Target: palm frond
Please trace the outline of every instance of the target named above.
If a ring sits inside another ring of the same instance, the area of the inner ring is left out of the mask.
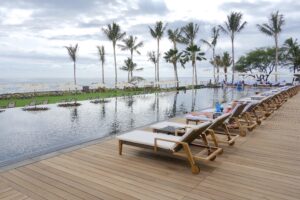
[[[67,50],[71,60],[74,62],[76,62],[77,57],[78,45],[77,43],[75,46],[69,45],[71,46],[64,46]]]
[[[260,32],[261,31],[263,33],[267,35],[272,36],[274,35],[274,30],[267,24],[263,24],[261,25],[257,24],[257,26]]]
[[[241,32],[241,29],[242,31],[245,27],[247,23],[246,21],[244,22],[243,22],[241,26],[238,28],[237,32]]]

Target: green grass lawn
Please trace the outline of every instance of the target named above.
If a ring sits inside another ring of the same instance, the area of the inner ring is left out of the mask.
[[[120,96],[125,96],[145,93],[146,92],[142,89],[138,89],[136,90],[110,90],[103,92],[83,93],[75,94],[69,93],[65,93],[62,95],[44,95],[42,96],[38,95],[34,97],[24,99],[22,98],[16,98],[4,99],[0,100],[0,107],[7,107],[8,103],[11,102],[16,102],[16,107],[23,107],[30,104],[32,101],[41,102],[42,102],[47,99],[49,104],[58,103],[62,101],[63,100],[67,100],[76,98],[78,101],[83,100],[87,100],[91,98],[95,99],[96,98],[106,98]],[[152,93],[156,91],[165,91],[165,89],[161,89],[159,90],[148,90],[147,93]]]

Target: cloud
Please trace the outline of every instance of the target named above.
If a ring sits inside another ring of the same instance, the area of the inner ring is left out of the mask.
[[[286,23],[280,36],[281,43],[288,37],[299,37],[300,25],[300,2],[295,0],[264,0],[238,1],[228,0],[207,2],[200,7],[192,0],[181,1],[177,0],[13,0],[1,0],[0,9],[0,55],[1,69],[5,76],[12,77],[26,75],[38,76],[42,74],[56,77],[58,69],[60,71],[59,76],[68,76],[72,70],[69,66],[69,59],[63,46],[71,44],[79,43],[80,49],[78,64],[78,75],[94,76],[93,70],[98,70],[98,59],[95,46],[101,44],[105,45],[107,56],[107,69],[108,76],[112,74],[114,69],[113,65],[112,46],[101,30],[102,27],[114,21],[120,24],[122,31],[126,31],[127,35],[133,35],[138,37],[139,41],[144,41],[144,47],[140,50],[142,54],[134,57],[138,65],[146,69],[140,75],[151,76],[153,71],[153,66],[148,60],[146,55],[147,51],[156,50],[156,43],[149,32],[149,26],[153,26],[156,21],[160,20],[168,24],[168,28],[175,29],[183,26],[190,22],[198,23],[200,27],[197,40],[198,44],[201,39],[209,39],[211,27],[223,23],[226,19],[226,15],[231,11],[240,11],[244,13],[244,18],[248,23],[245,29],[236,38],[235,44],[237,57],[257,47],[272,46],[274,42],[272,38],[264,35],[257,30],[256,24],[267,22],[270,13],[278,10],[285,15]],[[232,52],[229,36],[222,34],[218,41],[217,54],[226,51]],[[117,47],[117,54],[118,68],[122,65],[124,60],[129,55],[128,51],[123,52]],[[173,74],[171,65],[161,60],[161,71],[167,75]],[[172,46],[165,33],[161,43],[161,52],[168,50]],[[207,61],[198,64],[200,73],[212,67]],[[180,69],[180,76],[189,76],[191,72],[189,65],[186,70]],[[212,52],[203,46],[209,60]],[[121,76],[126,76],[126,73],[120,72]]]

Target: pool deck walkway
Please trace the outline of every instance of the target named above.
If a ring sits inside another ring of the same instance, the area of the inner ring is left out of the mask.
[[[47,199],[51,200],[62,199],[72,200],[83,199],[179,199],[191,200],[212,199],[290,199],[299,200],[300,193],[300,93],[292,98],[270,117],[259,127],[243,138],[239,138],[233,147],[224,146],[224,153],[213,162],[199,164],[201,171],[199,175],[193,175],[186,161],[153,153],[151,151],[128,146],[124,146],[124,154],[119,157],[118,152],[117,140],[113,139],[59,155],[0,173],[0,199]]]

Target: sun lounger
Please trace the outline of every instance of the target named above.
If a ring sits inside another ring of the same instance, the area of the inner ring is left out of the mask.
[[[241,114],[242,114],[244,110],[247,105],[247,103],[238,103],[231,112],[231,114],[227,121],[226,125],[229,130],[239,130],[239,135],[241,136],[245,136],[246,134],[247,129],[243,124],[241,120]]]
[[[175,156],[187,159],[191,167],[191,173],[198,174],[200,170],[195,161],[210,161],[215,159],[218,154],[222,152],[222,149],[217,147],[212,147],[208,144],[206,136],[204,133],[211,124],[211,122],[207,122],[199,125],[195,128],[188,128],[182,136],[178,136],[156,133],[151,132],[147,131],[138,130],[132,131],[116,137],[119,141],[119,154],[122,155],[123,144],[145,148],[152,149],[156,152],[164,152],[169,154]],[[196,154],[192,153],[190,145],[193,141],[200,137],[205,144],[201,146],[208,151],[204,154],[200,152]]]
[[[239,135],[230,133],[227,127],[225,122],[228,120],[231,115],[231,113],[227,113],[220,116],[215,119],[206,118],[202,118],[205,119],[202,121],[198,119],[196,122],[196,125],[190,124],[185,124],[173,122],[162,122],[154,124],[150,126],[155,132],[162,130],[162,132],[166,133],[164,130],[165,127],[175,127],[175,131],[174,134],[177,135],[181,134],[182,130],[182,129],[193,128],[197,127],[198,126],[202,124],[200,123],[206,123],[210,120],[211,124],[207,130],[205,132],[206,135],[211,137],[211,139],[213,142],[215,147],[216,147],[220,146],[218,144],[219,142],[224,143],[228,143],[229,145],[233,145],[235,140],[236,140],[238,136]],[[222,139],[215,134],[218,134],[225,135],[227,139]]]

